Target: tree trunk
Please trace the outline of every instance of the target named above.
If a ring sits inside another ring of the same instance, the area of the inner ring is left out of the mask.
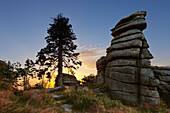
[[[62,39],[60,38],[59,40],[60,44],[59,42],[60,46],[59,44],[59,50],[58,63],[58,75],[55,81],[55,88],[57,86],[61,86],[63,84],[62,77],[63,79],[62,74]]]
[[[24,84],[24,92],[26,89],[26,78],[25,75],[23,79],[24,79],[23,83],[24,82],[23,86]]]

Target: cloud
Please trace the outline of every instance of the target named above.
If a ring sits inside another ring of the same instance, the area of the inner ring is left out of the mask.
[[[78,80],[81,80],[84,76],[88,76],[88,75],[92,74],[96,75],[97,74],[97,70],[95,69],[89,69],[85,67],[82,67],[79,69],[78,70],[76,73],[76,75],[75,75]]]
[[[76,76],[78,80],[81,80],[84,76],[85,75],[87,76],[91,74],[95,74],[96,76],[97,72],[96,67],[96,62],[100,57],[105,55],[106,51],[105,53],[106,50],[105,47],[100,44],[94,45],[86,45],[80,46],[77,42],[78,47],[77,50],[80,54],[79,58],[82,62],[82,66],[80,66],[80,67],[76,72]]]
[[[97,68],[96,67],[96,60],[86,59],[88,60],[84,60],[84,64],[83,65],[88,68],[91,69]]]
[[[81,50],[87,47],[86,45],[82,46],[80,46],[77,44],[78,45],[77,50]]]
[[[90,48],[85,50],[84,50],[80,52],[80,59],[83,63],[83,67],[84,66],[89,69],[96,69],[96,63],[97,59],[104,55],[105,51],[104,49],[98,48]]]
[[[91,48],[80,52],[80,57],[83,58],[96,58],[101,56],[105,51],[105,50],[98,48]]]

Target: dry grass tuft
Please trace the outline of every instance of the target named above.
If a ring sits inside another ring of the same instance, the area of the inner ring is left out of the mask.
[[[10,97],[14,95],[13,92],[9,91],[0,91],[0,108],[1,106],[0,112],[6,112],[7,109],[10,109],[10,105],[12,104],[12,100],[11,102]]]

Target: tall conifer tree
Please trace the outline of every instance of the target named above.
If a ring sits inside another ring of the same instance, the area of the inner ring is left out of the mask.
[[[53,24],[49,24],[50,26],[50,27],[47,31],[48,35],[45,39],[47,44],[45,48],[41,49],[37,56],[38,58],[37,63],[41,65],[40,66],[44,67],[40,72],[41,74],[45,74],[46,71],[49,71],[49,69],[55,70],[58,69],[58,75],[55,81],[55,86],[59,86],[62,84],[62,80],[63,66],[67,68],[72,68],[77,69],[83,63],[79,60],[78,59],[79,53],[76,53],[75,51],[77,47],[77,45],[75,45],[73,41],[77,39],[75,35],[75,33],[73,33],[72,26],[73,25],[69,24],[69,19],[65,17],[62,16],[62,14],[60,14],[56,17],[58,18],[53,18]]]

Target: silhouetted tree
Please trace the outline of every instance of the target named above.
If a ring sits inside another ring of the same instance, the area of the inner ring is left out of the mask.
[[[15,86],[16,86],[20,85],[18,83],[18,79],[19,75],[17,69],[17,68],[21,66],[22,65],[18,62],[12,64],[10,63],[12,62],[8,61],[6,70],[4,71],[5,79],[3,79],[7,82],[11,83]]]
[[[24,88],[24,90],[28,88],[26,86],[30,85],[29,84],[29,78],[32,77],[33,77],[33,72],[37,71],[36,70],[34,67],[35,65],[33,61],[29,59],[28,58],[25,62],[25,67],[21,67],[21,64],[18,62],[12,64],[9,60],[7,63],[4,61],[0,61],[0,76],[1,80],[3,80],[10,83],[14,86],[16,87],[19,86],[23,86]],[[23,80],[23,82],[21,85],[18,80]]]
[[[82,78],[82,81],[86,84],[93,85],[93,84],[95,80],[95,75],[93,74],[88,75],[90,76],[84,76],[84,78]]]
[[[0,60],[0,80],[4,80],[5,78],[5,69],[6,71],[8,66],[7,63],[5,61]]]
[[[50,27],[47,31],[48,35],[45,39],[47,44],[45,48],[41,49],[37,56],[38,58],[37,62],[43,69],[41,67],[40,72],[41,75],[46,74],[44,73],[50,69],[55,70],[58,68],[58,75],[55,81],[55,86],[60,86],[62,83],[62,67],[77,69],[82,62],[78,60],[78,57],[79,53],[75,53],[74,51],[75,51],[77,47],[78,46],[74,44],[73,40],[75,40],[77,39],[74,33],[73,34],[72,26],[73,25],[69,24],[69,19],[65,17],[62,16],[62,14],[60,14],[56,17],[58,18],[53,18],[53,24],[49,24],[50,26]]]
[[[26,90],[28,85],[29,86],[30,86],[29,81],[30,77],[34,78],[32,77],[34,77],[34,73],[36,70],[34,66],[35,66],[34,62],[32,60],[28,59],[25,61],[25,66],[24,71],[25,69],[25,75],[23,76],[24,80],[24,86]]]
[[[29,81],[30,77],[34,78],[33,77],[34,73],[36,70],[34,67],[35,65],[33,61],[29,59],[28,58],[25,62],[25,67],[21,67],[21,64],[20,66],[16,68],[18,76],[22,78],[23,78],[23,82],[22,86],[24,87],[24,90],[28,90],[26,89],[30,86]]]

